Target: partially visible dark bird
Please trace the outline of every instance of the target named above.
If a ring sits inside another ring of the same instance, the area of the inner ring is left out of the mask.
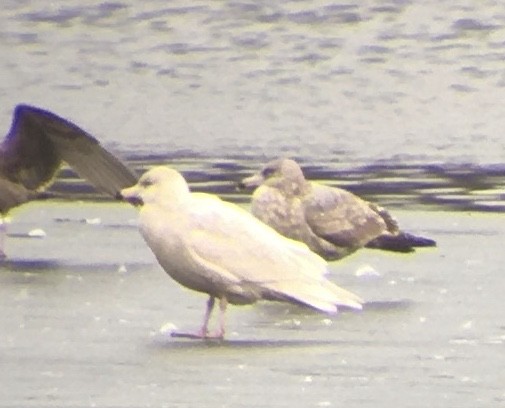
[[[138,179],[134,172],[127,167],[117,158],[101,146],[95,138],[73,123],[47,110],[27,105],[19,105],[15,107],[12,125],[5,139],[0,145],[0,258],[5,257],[3,249],[3,238],[5,231],[4,216],[12,208],[24,203],[41,197],[41,193],[52,183],[62,163],[65,162],[70,166],[83,178],[90,182],[99,191],[116,197],[123,188],[136,184]]]
[[[291,159],[277,159],[266,164],[260,172],[243,180],[240,184],[242,188],[257,187],[252,196],[251,211],[255,216],[287,237],[303,242],[312,250],[327,260],[338,260],[363,247],[367,247],[399,252],[413,252],[415,247],[436,246],[435,241],[401,231],[396,220],[387,210],[375,204],[368,202],[345,190],[331,187],[306,180],[299,165]]]

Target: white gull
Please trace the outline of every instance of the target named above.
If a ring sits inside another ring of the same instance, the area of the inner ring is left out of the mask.
[[[155,167],[143,175],[135,186],[123,190],[121,194],[127,201],[141,206],[139,217],[141,234],[166,272],[177,282],[186,287],[209,295],[204,321],[199,331],[193,334],[173,333],[179,336],[201,338],[217,337],[223,338],[225,330],[224,316],[227,304],[250,304],[262,299],[302,304],[327,313],[337,313],[337,306],[341,305],[361,310],[362,299],[352,293],[340,288],[326,279],[327,263],[303,244],[284,237],[238,206],[221,200],[217,196],[200,193],[191,193],[183,176],[175,170],[165,167]],[[220,325],[216,333],[210,334],[208,328],[209,319],[216,299],[220,300]]]

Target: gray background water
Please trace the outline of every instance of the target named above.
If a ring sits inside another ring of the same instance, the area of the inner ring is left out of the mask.
[[[391,1],[334,2],[326,1],[153,1],[83,2],[74,0],[39,3],[30,1],[4,0],[0,14],[0,90],[2,123],[8,123],[14,103],[26,102],[44,106],[77,122],[104,141],[117,144],[119,150],[143,152],[188,151],[223,156],[240,153],[275,155],[281,152],[314,159],[363,163],[374,161],[422,161],[490,164],[502,162],[505,152],[502,130],[505,126],[502,103],[505,98],[505,15],[500,1],[445,1],[423,2]]]
[[[120,204],[64,202],[33,203],[14,212],[7,247],[10,259],[0,266],[0,407],[34,406],[105,407],[245,407],[260,406],[335,407],[484,407],[505,406],[503,266],[504,126],[505,10],[499,1],[386,2],[260,1],[86,1],[39,2],[4,0],[0,12],[0,122],[8,129],[14,104],[23,102],[45,107],[76,122],[139,168],[166,161],[183,170],[196,189],[216,192],[243,203],[248,196],[235,193],[231,182],[257,168],[265,159],[283,154],[298,157],[311,177],[342,185],[391,207],[404,228],[436,238],[440,247],[404,257],[365,250],[348,259],[331,265],[332,279],[368,300],[364,313],[344,313],[334,318],[276,304],[230,309],[229,340],[223,344],[175,341],[159,330],[167,324],[189,329],[199,324],[205,298],[181,289],[166,277],[135,230],[135,210]],[[45,239],[26,239],[27,232],[39,227],[48,233]],[[457,212],[453,209],[497,211],[493,214]],[[80,222],[98,217],[103,221],[97,224]]]

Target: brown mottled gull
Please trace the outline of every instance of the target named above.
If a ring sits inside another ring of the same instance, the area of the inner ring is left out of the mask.
[[[293,159],[277,159],[270,162],[258,173],[245,179],[240,183],[242,188],[257,187],[253,194],[251,208],[252,214],[285,236],[305,243],[312,250],[328,260],[336,260],[346,256],[365,246],[399,252],[411,252],[415,246],[435,246],[435,241],[400,231],[396,220],[383,208],[368,202],[345,190],[331,187],[306,180],[300,167]]]
[[[302,304],[327,313],[335,313],[339,305],[361,309],[361,299],[327,280],[324,276],[327,271],[327,263],[320,257],[309,250],[306,245],[286,238],[238,206],[221,200],[217,196],[200,193],[191,193],[183,176],[175,170],[165,167],[155,167],[144,174],[135,186],[125,189],[121,193],[125,200],[140,206],[140,232],[161,265],[171,277],[183,286],[209,295],[204,321],[199,331],[193,334],[177,333],[172,335],[196,338],[223,338],[225,330],[224,317],[227,304],[250,304],[262,299]],[[219,299],[220,313],[220,324],[217,333],[209,334],[208,325],[215,299]]]
[[[52,182],[62,162],[66,162],[82,177],[92,183],[97,190],[115,196],[121,189],[135,184],[138,178],[123,163],[102,147],[96,139],[74,124],[46,110],[26,105],[18,105],[15,109],[12,125],[0,148],[0,257],[5,257],[2,244],[5,227],[2,218],[10,209],[26,202],[40,197],[41,191]]]

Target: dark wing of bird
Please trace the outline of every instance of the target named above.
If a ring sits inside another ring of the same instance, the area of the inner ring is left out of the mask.
[[[313,183],[313,191],[304,198],[305,214],[306,220],[315,234],[337,246],[355,248],[362,247],[369,241],[382,233],[386,228],[384,220],[372,209],[367,202],[347,191]]]
[[[18,105],[15,110],[11,129],[1,147],[0,165],[3,176],[11,181],[19,183],[31,190],[39,189],[51,182],[62,161],[68,163],[80,176],[94,185],[97,190],[113,195],[117,194],[121,189],[137,183],[137,176],[117,158],[101,146],[97,140],[82,129],[69,121],[43,109],[24,105]]]
[[[414,251],[416,247],[429,247],[436,246],[436,242],[432,239],[419,236],[400,230],[397,220],[385,209],[375,204],[369,203],[371,209],[381,216],[387,226],[387,231],[374,239],[367,243],[366,247],[396,252],[408,253]]]

